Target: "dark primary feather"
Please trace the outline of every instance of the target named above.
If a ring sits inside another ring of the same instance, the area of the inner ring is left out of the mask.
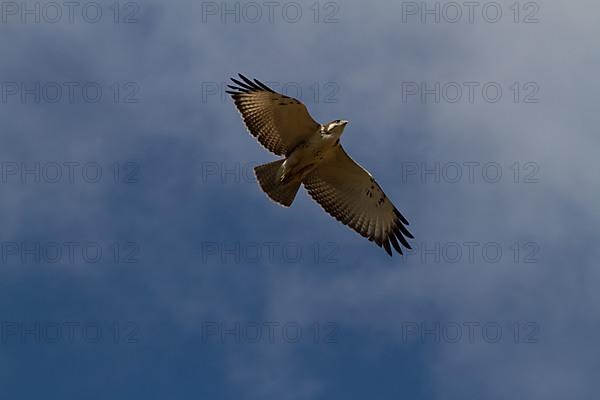
[[[244,83],[234,78],[231,78],[232,82],[239,86],[228,85],[226,86],[236,91],[226,91],[226,93],[233,95],[240,93],[250,93],[254,91],[267,91],[272,93],[276,93],[272,89],[257,79],[254,79],[254,82],[249,79],[240,73],[239,76],[244,82]]]

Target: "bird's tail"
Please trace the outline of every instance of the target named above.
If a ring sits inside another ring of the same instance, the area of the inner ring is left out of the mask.
[[[280,182],[280,170],[282,165],[285,160],[284,159],[261,165],[254,168],[255,174],[262,189],[271,199],[281,205],[288,207],[291,205],[299,189],[301,182],[299,179],[294,179],[288,182]]]

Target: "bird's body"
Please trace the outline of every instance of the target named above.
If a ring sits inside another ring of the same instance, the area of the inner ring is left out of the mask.
[[[314,121],[303,104],[297,100],[275,92],[258,80],[252,81],[240,74],[241,81],[231,78],[237,86],[228,86],[235,91],[229,91],[250,132],[268,150],[285,158],[255,167],[256,177],[262,189],[272,200],[286,207],[291,206],[300,186],[304,185],[309,194],[327,213],[386,250],[391,255],[391,246],[402,255],[401,245],[411,248],[405,237],[414,238],[407,228],[408,222],[390,201],[370,173],[349,157],[340,144],[340,138],[348,122],[343,120],[337,120],[322,125]]]
[[[297,179],[303,179],[319,165],[323,161],[332,157],[337,146],[339,146],[339,136],[342,132],[345,125],[345,120],[343,124],[335,125],[340,132],[338,136],[336,133],[328,133],[327,126],[323,125],[303,142],[297,146],[285,160],[282,165],[281,172],[280,181],[285,182]]]

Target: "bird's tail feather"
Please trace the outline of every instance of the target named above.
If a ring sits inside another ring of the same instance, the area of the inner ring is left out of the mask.
[[[294,179],[288,182],[283,183],[277,178],[281,176],[279,172],[284,161],[284,159],[254,167],[255,174],[262,189],[271,199],[281,205],[288,207],[292,204],[299,189],[301,182],[299,179]]]

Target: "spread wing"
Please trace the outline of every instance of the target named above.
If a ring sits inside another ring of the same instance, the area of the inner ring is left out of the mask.
[[[258,80],[252,81],[239,73],[241,81],[234,78],[230,79],[238,86],[228,85],[233,91],[227,91],[232,97],[250,133],[268,150],[278,155],[288,155],[296,146],[304,141],[319,129],[320,125],[312,119],[304,104],[293,98],[277,93]]]
[[[388,254],[392,255],[390,243],[399,254],[403,254],[399,241],[405,248],[412,249],[405,238],[414,238],[404,225],[410,225],[407,221],[386,196],[381,188],[370,174],[347,155],[341,146],[337,146],[333,156],[325,161],[304,179],[303,184],[312,198],[323,207],[323,209],[336,219],[385,249]]]

